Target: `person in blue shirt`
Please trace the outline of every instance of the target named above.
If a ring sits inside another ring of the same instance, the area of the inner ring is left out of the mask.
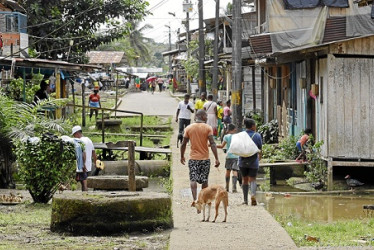
[[[242,185],[244,200],[243,204],[248,205],[248,196],[249,186],[250,184],[251,196],[251,206],[257,206],[256,195],[256,191],[257,187],[256,180],[257,175],[259,166],[259,161],[261,158],[262,142],[262,138],[260,134],[256,132],[256,124],[253,119],[245,118],[244,123],[245,127],[248,134],[252,139],[257,146],[260,151],[256,154],[252,156],[248,157],[239,157],[239,166],[242,176]]]
[[[239,167],[238,164],[238,156],[231,153],[227,153],[226,158],[225,164],[226,172],[225,178],[226,184],[226,190],[229,192],[230,175],[232,170],[233,175],[232,176],[232,192],[235,193],[237,192],[236,183],[237,185]],[[226,148],[227,152],[230,147],[232,136],[232,135],[236,133],[236,126],[233,124],[229,124],[228,127],[228,134],[225,135],[223,139],[223,143],[219,145],[217,145],[217,148],[224,148],[226,144]]]

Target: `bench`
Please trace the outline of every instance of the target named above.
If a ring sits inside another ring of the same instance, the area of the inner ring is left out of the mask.
[[[170,160],[171,153],[171,149],[165,148],[154,148],[138,146],[135,146],[135,152],[139,152],[140,154],[140,160],[151,159],[153,159],[155,154],[165,154],[167,159]],[[114,144],[110,142],[106,143],[94,143],[94,145],[95,149],[110,150],[115,150],[126,151],[129,149],[125,146],[122,146],[118,144]]]
[[[290,166],[305,166],[310,164],[307,162],[302,162],[302,163],[294,161],[288,161],[286,162],[278,162],[272,163],[260,162],[259,166],[262,167],[269,167],[270,169],[270,184],[272,185],[276,185],[275,172],[275,167]]]

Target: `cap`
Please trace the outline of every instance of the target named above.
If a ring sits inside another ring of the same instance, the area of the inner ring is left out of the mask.
[[[72,134],[70,135],[73,135],[77,132],[82,130],[81,126],[74,126],[72,129]]]

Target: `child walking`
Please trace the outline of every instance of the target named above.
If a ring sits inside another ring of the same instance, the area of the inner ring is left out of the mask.
[[[235,193],[237,192],[236,183],[237,185],[239,167],[238,164],[238,156],[230,153],[227,153],[226,158],[225,164],[226,172],[225,176],[226,184],[226,190],[229,191],[230,178],[231,170],[232,172],[232,192]],[[226,146],[227,152],[231,143],[232,135],[236,133],[236,126],[233,124],[229,124],[228,127],[228,131],[226,135],[224,136],[222,144],[218,145],[217,144],[217,148],[224,148],[226,144]]]

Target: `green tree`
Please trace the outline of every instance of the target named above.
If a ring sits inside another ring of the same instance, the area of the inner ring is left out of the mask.
[[[142,19],[147,13],[146,8],[149,4],[143,0],[79,0],[66,0],[62,1],[58,0],[19,0],[20,4],[27,10],[28,20],[28,32],[30,36],[30,47],[43,58],[52,59],[57,59],[58,55],[62,55],[63,59],[69,57],[70,61],[78,62],[82,60],[83,55],[88,51],[95,48],[101,44],[110,42],[121,37],[125,34],[129,34],[132,29],[131,22],[136,22]],[[73,41],[72,45],[70,41]]]

